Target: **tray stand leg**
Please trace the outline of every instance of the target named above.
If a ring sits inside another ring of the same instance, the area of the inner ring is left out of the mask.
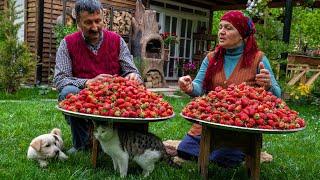
[[[202,126],[202,132],[200,144],[200,152],[198,160],[198,168],[203,179],[208,179],[208,170],[209,160],[209,156],[211,152],[212,138],[213,140],[212,134],[213,134],[211,128],[206,126]]]
[[[90,128],[90,135],[92,144],[92,148],[91,161],[94,169],[95,167],[96,169],[97,163],[97,159],[99,151],[98,148],[99,144],[98,140],[94,137],[93,132],[96,127],[94,126],[97,124],[93,123],[91,124],[93,124]]]
[[[250,135],[249,149],[246,155],[246,164],[248,175],[252,180],[259,180],[260,172],[260,156],[262,144],[262,134],[260,133],[252,133],[251,137]]]
[[[97,139],[94,137],[93,136],[92,143],[92,155],[91,159],[93,167],[96,168],[97,164],[98,151],[98,147],[99,143]]]

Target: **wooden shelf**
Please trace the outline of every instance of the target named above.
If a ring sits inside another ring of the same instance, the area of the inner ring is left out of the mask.
[[[290,54],[288,56],[288,63],[293,64],[307,64],[311,66],[316,66],[316,67],[320,65],[320,57],[314,57],[302,55],[298,55]]]

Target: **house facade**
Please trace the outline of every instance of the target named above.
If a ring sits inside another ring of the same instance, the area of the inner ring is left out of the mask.
[[[157,11],[157,19],[161,28],[159,33],[172,33],[177,35],[179,43],[171,45],[169,48],[170,52],[167,60],[164,65],[164,74],[167,81],[176,81],[179,77],[183,75],[183,71],[182,67],[185,62],[194,62],[199,66],[206,53],[210,49],[210,44],[215,45],[216,36],[211,35],[212,20],[213,12],[219,10],[242,9],[246,7],[247,0],[234,0],[230,1],[220,0],[142,0],[145,7]],[[18,21],[24,21],[24,27],[19,32],[19,38],[24,40],[28,44],[30,48],[37,56],[37,67],[34,84],[38,84],[42,83],[46,84],[51,83],[55,61],[56,45],[53,30],[57,17],[61,15],[66,7],[73,7],[75,0],[63,0],[59,1],[53,0],[17,0],[17,4],[24,9],[24,16]],[[104,7],[127,10],[134,11],[136,0],[101,0]],[[288,8],[288,14],[286,14],[287,22],[291,22],[292,6],[300,1],[278,0],[274,0],[270,2],[269,6],[274,7],[284,7]],[[5,8],[6,0],[0,0],[0,10]],[[290,23],[286,23],[284,28],[290,32]],[[320,6],[317,0],[316,7]]]

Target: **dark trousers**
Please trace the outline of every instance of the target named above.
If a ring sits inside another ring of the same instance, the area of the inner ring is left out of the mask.
[[[226,148],[223,148],[215,150],[209,155],[209,160],[213,162],[222,167],[230,168],[238,166],[242,162],[244,161],[245,155],[242,151],[235,149]],[[201,136],[191,136],[187,134],[183,139],[179,145],[177,151],[178,152],[178,156],[184,159],[191,160],[197,160],[199,155],[200,149],[200,142]]]
[[[73,147],[77,149],[84,149],[88,147],[89,143],[89,130],[90,124],[91,122],[87,120],[66,115],[65,118],[71,128],[72,139]],[[66,97],[69,93],[76,94],[81,90],[78,87],[70,85],[68,85],[63,88],[59,94],[59,101],[60,101],[66,98]]]

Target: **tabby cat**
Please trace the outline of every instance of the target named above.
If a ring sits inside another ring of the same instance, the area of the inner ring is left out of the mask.
[[[142,174],[146,177],[153,171],[156,162],[161,159],[165,160],[171,165],[175,165],[170,156],[166,152],[165,148],[160,138],[151,133],[142,133],[135,131],[131,131],[113,128],[109,125],[97,124],[94,133],[95,138],[99,141],[103,151],[111,157],[113,162],[114,169],[115,171],[119,170],[121,178],[127,176],[128,164],[130,158],[137,163],[143,170]]]

